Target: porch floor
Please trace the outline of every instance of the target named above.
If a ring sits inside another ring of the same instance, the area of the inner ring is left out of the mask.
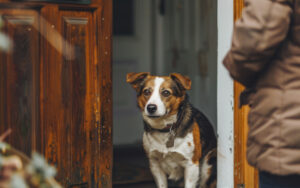
[[[141,145],[136,146],[118,146],[114,147],[114,158],[113,181],[113,187],[120,188],[139,188],[137,187],[149,188],[156,187],[148,165],[148,160]]]
[[[156,188],[156,186],[149,168],[148,160],[141,145],[139,146],[130,146],[114,147],[114,157],[113,180],[113,187],[116,188]],[[169,187],[178,188],[179,186],[173,182],[169,182]]]
[[[127,184],[121,185],[113,185],[114,188],[156,188],[156,186],[154,182],[146,182],[144,183],[139,183],[129,184],[125,185]]]

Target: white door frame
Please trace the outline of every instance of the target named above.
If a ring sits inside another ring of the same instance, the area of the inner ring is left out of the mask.
[[[226,53],[230,47],[233,27],[233,18],[234,14],[233,5],[233,0],[218,0],[218,14],[217,18],[218,26],[218,63],[217,84],[218,82],[217,91],[217,115],[218,127],[217,131],[218,137],[218,188],[234,188],[234,109],[234,91],[233,82],[224,66],[223,67],[222,61]]]

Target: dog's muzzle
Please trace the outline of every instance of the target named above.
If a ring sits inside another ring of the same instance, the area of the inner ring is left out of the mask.
[[[149,104],[147,107],[147,110],[150,115],[154,114],[157,110],[157,105],[153,104]]]

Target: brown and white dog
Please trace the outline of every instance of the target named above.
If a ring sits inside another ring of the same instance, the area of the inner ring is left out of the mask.
[[[206,188],[211,188],[216,187],[216,148],[217,146],[216,137],[212,126],[203,113],[196,109],[189,103],[186,91],[191,89],[191,82],[189,78],[177,73],[173,73],[168,76],[153,76],[148,73],[143,72],[141,73],[131,73],[127,74],[127,82],[130,83],[137,93],[138,106],[142,112],[144,123],[144,127],[145,131],[143,137],[143,142],[144,148],[149,159],[150,168],[156,183],[159,188],[168,188],[168,183],[167,179],[177,181],[184,179],[184,188],[191,188],[197,187]]]

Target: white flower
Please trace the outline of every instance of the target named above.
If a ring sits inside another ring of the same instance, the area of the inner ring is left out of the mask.
[[[12,43],[8,36],[3,33],[0,30],[0,51],[2,50],[6,52],[7,52],[11,51],[12,47]],[[1,28],[3,24],[3,21],[0,14],[0,28]]]
[[[10,40],[7,35],[4,34],[0,32],[0,50],[2,50],[6,52],[9,52],[12,48],[12,44]]]
[[[28,188],[28,187],[24,180],[20,175],[16,174],[14,175],[13,175],[11,179],[10,186],[12,188]]]
[[[27,167],[27,171],[31,174],[33,175],[37,175],[44,179],[46,179],[52,177],[56,175],[56,169],[48,164],[46,160],[42,156],[37,153],[33,153],[31,162],[30,163]]]
[[[8,149],[11,147],[6,143],[4,142],[0,142],[0,152],[4,152]]]

